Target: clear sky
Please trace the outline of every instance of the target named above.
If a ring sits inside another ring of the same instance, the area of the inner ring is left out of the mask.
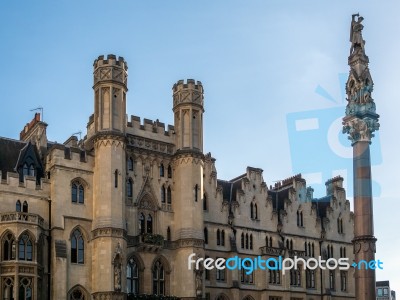
[[[122,56],[127,60],[129,67],[127,114],[173,124],[171,88],[178,79],[191,78],[202,81],[205,89],[204,150],[215,156],[219,179],[229,179],[244,173],[247,165],[262,168],[268,186],[301,170],[309,184],[316,186],[316,197],[324,195],[320,184],[340,172],[345,178],[351,200],[352,190],[349,166],[349,142],[339,133],[341,116],[344,112],[343,83],[349,70],[347,63],[350,48],[349,33],[351,14],[359,12],[365,19],[363,35],[375,89],[373,95],[380,115],[381,131],[373,143],[373,160],[375,229],[378,240],[376,257],[384,262],[384,271],[377,271],[377,280],[390,280],[392,286],[400,292],[400,261],[396,250],[400,248],[400,220],[395,210],[399,208],[398,186],[400,159],[396,154],[399,104],[398,94],[400,58],[399,20],[400,2],[355,0],[329,1],[288,0],[262,1],[210,1],[147,0],[142,1],[3,1],[0,11],[0,55],[1,59],[0,88],[1,113],[0,136],[18,139],[20,130],[34,116],[30,109],[42,106],[50,140],[63,142],[73,133],[86,130],[86,124],[93,111],[92,62],[98,55],[111,53]],[[293,130],[297,120],[318,120],[317,131]]]

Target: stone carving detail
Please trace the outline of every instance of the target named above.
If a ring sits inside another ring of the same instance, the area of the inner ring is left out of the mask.
[[[355,117],[345,118],[343,123],[344,127],[342,132],[350,134],[348,138],[352,141],[352,144],[359,141],[364,141],[371,142],[371,138],[374,137],[373,132],[379,129],[379,124],[377,120],[369,117],[363,118],[363,119]]]
[[[128,145],[128,146],[132,146],[148,150],[169,154],[173,154],[174,150],[174,145],[163,142],[158,141],[145,138],[132,135],[128,135],[127,139]]]
[[[15,273],[15,267],[13,266],[3,266],[1,269],[1,274],[14,273]]]
[[[360,47],[363,51],[365,42],[362,37],[362,31],[364,26],[360,23],[365,19],[362,17],[358,15],[360,14],[352,14],[352,19],[350,31],[350,41],[352,44],[350,51],[350,55],[351,54],[355,51],[357,51]],[[357,22],[355,19],[356,15],[358,17]]]
[[[93,299],[96,300],[124,300],[125,298],[125,294],[121,292],[100,292],[93,294]]]
[[[157,199],[156,195],[153,189],[148,176],[147,176],[144,181],[141,190],[138,195],[137,202],[136,200],[137,206],[141,209],[155,211],[159,209],[157,201],[154,199]]]
[[[121,291],[121,284],[122,264],[122,257],[121,259],[122,249],[120,243],[118,243],[115,250],[113,263],[114,267],[114,290],[117,291]]]
[[[119,238],[124,237],[124,231],[123,229],[115,228],[99,228],[92,231],[93,240],[94,239],[100,237],[117,237]]]
[[[369,252],[376,253],[376,238],[372,237],[365,237],[367,238],[356,239],[353,241],[354,249],[354,254],[356,254],[362,252]]]
[[[201,264],[199,269],[195,269],[193,270],[195,274],[195,289],[196,297],[200,297],[201,299],[203,288],[203,275],[204,269],[202,265]],[[196,260],[200,258],[201,256],[198,254],[197,253],[195,258]]]
[[[349,59],[350,73],[346,86],[347,99],[348,103],[346,107],[346,115],[343,120],[343,132],[348,134],[352,144],[361,141],[371,142],[373,136],[373,132],[379,129],[379,124],[378,122],[379,116],[376,112],[376,107],[372,97],[373,83],[368,66],[369,60],[365,53],[364,46],[365,42],[362,37],[362,32],[363,26],[361,23],[364,19],[356,13],[352,18],[350,35],[351,47]],[[354,17],[358,17],[357,21]]]
[[[34,274],[35,272],[34,273],[34,268],[32,267],[21,266],[18,268],[19,272],[19,273],[23,273]]]

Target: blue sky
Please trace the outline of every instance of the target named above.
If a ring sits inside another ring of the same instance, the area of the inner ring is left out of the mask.
[[[244,173],[247,165],[264,169],[264,178],[268,185],[297,171],[298,160],[312,166],[310,172],[320,173],[320,178],[314,174],[304,174],[310,183],[327,180],[330,176],[341,172],[326,172],[327,156],[316,157],[313,150],[323,147],[335,148],[335,154],[350,150],[345,137],[330,135],[335,114],[344,105],[339,75],[348,73],[347,59],[350,47],[349,32],[351,14],[358,12],[365,17],[364,37],[375,89],[373,94],[381,120],[381,130],[373,145],[373,155],[379,158],[373,166],[373,176],[377,184],[375,202],[375,229],[378,240],[377,257],[384,261],[384,270],[376,272],[379,280],[389,279],[394,288],[400,291],[399,260],[394,250],[400,248],[400,220],[392,207],[398,207],[397,172],[400,161],[394,146],[398,127],[397,118],[400,102],[395,91],[400,80],[398,71],[400,47],[398,14],[400,7],[399,1],[286,1],[170,1],[8,1],[3,3],[0,12],[0,55],[2,59],[0,77],[1,112],[0,135],[17,139],[25,123],[32,119],[31,108],[44,106],[44,119],[48,124],[48,138],[62,143],[74,132],[85,130],[88,117],[93,111],[92,78],[92,62],[98,55],[111,53],[122,56],[128,61],[129,68],[127,113],[173,124],[171,90],[173,83],[180,79],[191,78],[202,81],[205,89],[205,105],[204,152],[210,152],[217,160],[218,178],[229,179]],[[300,118],[310,115],[330,122],[314,135],[297,135],[288,124],[291,117]],[[351,179],[344,169],[347,186],[351,192]],[[316,188],[316,196],[322,196],[322,190]]]

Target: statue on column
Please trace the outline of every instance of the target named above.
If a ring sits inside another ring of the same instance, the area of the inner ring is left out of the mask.
[[[114,290],[117,291],[121,291],[122,288],[121,283],[122,264],[122,260],[121,256],[122,250],[120,244],[119,242],[116,248],[114,257],[113,261],[114,271]]]
[[[199,269],[194,269],[195,277],[195,288],[196,298],[202,298],[203,292],[203,274],[204,270],[203,265],[202,267],[201,264]],[[201,257],[200,256],[198,253],[196,256],[196,260],[197,260]]]
[[[361,48],[363,51],[365,42],[362,37],[362,31],[364,26],[360,23],[365,19],[362,17],[358,15],[360,14],[354,14],[353,13],[352,18],[350,33],[350,42],[352,43],[350,51],[350,55],[355,51]],[[356,15],[358,17],[357,22],[355,19]]]
[[[117,291],[121,291],[121,266],[120,262],[116,262],[114,265],[114,290]]]

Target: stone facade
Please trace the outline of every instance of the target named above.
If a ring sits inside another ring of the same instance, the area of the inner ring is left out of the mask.
[[[86,136],[80,141],[72,135],[64,144],[47,141],[46,132],[47,124],[41,121],[39,114],[22,130],[20,140],[0,139],[1,182],[0,187],[0,256],[1,299],[14,299],[25,293],[25,299],[125,299],[128,293],[174,295],[184,299],[283,299],[354,299],[354,270],[304,270],[300,262],[298,271],[288,272],[284,275],[279,272],[256,270],[249,276],[241,271],[188,270],[188,256],[194,252],[198,257],[227,258],[235,256],[266,259],[270,257],[335,258],[348,257],[353,261],[352,246],[354,219],[343,185],[343,178],[337,177],[326,182],[326,195],[317,199],[300,174],[269,186],[263,179],[263,170],[249,166],[244,174],[231,180],[219,180],[212,154],[203,152],[203,135],[204,91],[201,82],[190,79],[178,81],[173,87],[174,126],[133,116],[126,120],[127,64],[123,58],[109,55],[94,61],[94,112],[89,119]]]

